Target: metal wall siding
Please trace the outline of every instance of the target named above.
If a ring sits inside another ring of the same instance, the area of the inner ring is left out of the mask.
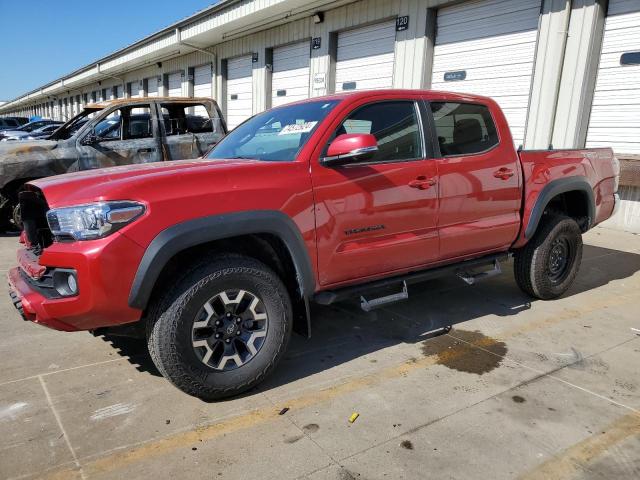
[[[604,38],[586,142],[586,147],[612,147],[618,153],[640,154],[640,65],[620,65],[620,58],[623,53],[630,51],[640,51],[640,2],[625,0],[610,0],[609,15],[606,20]]]

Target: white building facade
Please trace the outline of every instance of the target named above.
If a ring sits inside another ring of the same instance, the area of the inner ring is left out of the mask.
[[[65,120],[78,113],[84,104],[112,98],[147,96],[209,96],[218,102],[231,129],[255,113],[293,101],[340,91],[386,88],[429,88],[473,93],[494,97],[505,111],[517,144],[529,148],[611,147],[624,162],[622,195],[627,199],[622,224],[640,226],[639,168],[633,168],[640,160],[640,0],[336,0],[226,0],[64,77],[0,106],[0,115],[34,115]]]

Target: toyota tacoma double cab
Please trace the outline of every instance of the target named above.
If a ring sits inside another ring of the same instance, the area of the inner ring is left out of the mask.
[[[575,279],[582,257],[582,234],[611,215],[616,206],[619,165],[610,149],[517,151],[503,112],[492,99],[477,96],[429,91],[391,90],[342,94],[310,99],[275,108],[252,117],[220,141],[202,160],[136,165],[73,173],[30,182],[20,197],[24,226],[17,266],[8,273],[11,297],[24,319],[65,331],[143,331],[151,357],[162,374],[184,392],[208,400],[238,394],[260,383],[281,360],[293,331],[311,334],[310,303],[330,304],[355,295],[365,311],[407,297],[411,284],[446,274],[456,274],[469,283],[500,271],[500,263],[513,254],[516,280],[521,289],[538,299],[552,299],[563,294]]]
[[[88,105],[76,116],[53,133],[48,139],[17,143],[9,142],[0,143],[0,232],[22,227],[18,196],[19,192],[26,181],[69,172],[120,165],[195,158],[202,156],[226,134],[226,127],[216,102],[206,98],[153,97],[118,99]]]

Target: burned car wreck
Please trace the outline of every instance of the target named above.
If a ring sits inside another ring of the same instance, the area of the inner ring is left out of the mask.
[[[20,228],[21,222],[18,194],[25,182],[32,180],[70,172],[123,165],[197,158],[203,155],[226,134],[226,126],[216,102],[207,98],[152,97],[148,98],[119,99],[87,105],[84,110],[61,127],[47,140],[15,143],[7,142],[0,143],[0,231]]]

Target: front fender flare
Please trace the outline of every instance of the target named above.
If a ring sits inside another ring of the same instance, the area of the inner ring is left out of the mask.
[[[587,199],[589,216],[589,228],[591,228],[595,220],[596,210],[593,189],[586,177],[580,176],[562,178],[551,181],[540,191],[530,215],[528,224],[525,230],[525,239],[530,239],[536,231],[543,214],[548,205],[553,198],[560,194],[572,191],[579,191],[584,193]]]
[[[147,305],[154,287],[162,271],[172,257],[186,249],[217,240],[251,234],[272,234],[280,238],[286,246],[295,266],[298,285],[303,297],[307,300],[315,291],[315,281],[311,262],[301,232],[289,216],[279,211],[261,210],[218,215],[199,218],[174,225],[160,232],[147,247],[134,278],[128,301],[130,307],[144,310]]]

